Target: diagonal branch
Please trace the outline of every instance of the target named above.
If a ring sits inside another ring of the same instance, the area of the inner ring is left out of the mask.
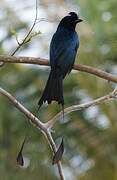
[[[43,123],[37,118],[29,111],[17,100],[16,99],[16,98],[12,96],[12,95],[2,88],[0,86],[0,94],[8,98],[18,110],[24,114],[31,122],[32,124],[39,128],[43,131],[46,132],[46,129],[44,123]]]
[[[9,93],[7,91],[0,87],[0,94],[6,97],[12,102],[14,106],[28,118],[29,122],[30,122],[39,129],[40,129],[42,133],[43,133],[47,140],[49,145],[51,148],[53,152],[53,154],[55,154],[57,150],[56,145],[50,132],[48,128],[47,130],[46,124],[41,122],[40,120],[29,111],[18,101],[17,101],[15,97],[14,97]],[[61,180],[64,180],[64,177],[62,167],[60,160],[57,164],[59,175]]]
[[[91,107],[92,106],[107,102],[114,100],[117,100],[117,85],[113,92],[109,93],[109,94],[104,96],[91,101],[86,103],[75,105],[71,105],[73,106],[68,107],[65,109],[64,110],[64,115],[66,115],[72,112],[81,110],[87,108]],[[63,113],[62,111],[60,112],[49,121],[46,123],[46,127],[49,129],[51,129],[54,125],[59,119],[62,115],[63,117]]]
[[[46,59],[41,58],[27,57],[16,57],[8,56],[0,55],[0,62],[9,63],[20,63],[31,64],[40,65],[49,66],[49,61]],[[78,64],[79,65],[74,65],[73,69],[74,69],[78,71],[86,72],[97,76],[103,79],[113,82],[117,83],[117,76],[115,75],[110,74],[112,73],[108,73],[99,69],[92,67],[84,65]]]

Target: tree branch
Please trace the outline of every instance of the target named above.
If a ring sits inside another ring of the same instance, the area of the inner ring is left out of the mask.
[[[51,134],[50,130],[54,125],[57,121],[60,116],[62,116],[62,111],[59,113],[49,121],[47,123],[43,123],[35,116],[29,111],[18,101],[9,93],[2,88],[0,88],[0,94],[8,98],[14,105],[20,111],[30,120],[32,124],[36,126],[37,128],[41,130],[42,134],[43,133],[47,140],[49,145],[51,148],[54,154],[56,153],[57,149],[54,141]],[[117,99],[117,85],[116,87],[113,92],[112,92],[105,96],[98,98],[97,99],[87,103],[85,103],[78,105],[74,105],[69,107],[64,110],[65,114],[68,114],[74,111],[76,111],[93,106],[94,105],[100,104],[106,102]],[[62,180],[64,180],[64,176],[63,174],[61,162],[59,161],[57,164],[58,169],[60,178]]]
[[[64,110],[64,115],[66,115],[72,112],[81,110],[87,108],[91,107],[92,106],[107,102],[111,101],[112,100],[117,100],[117,85],[116,87],[113,92],[112,92],[107,95],[96,99],[86,103],[75,105],[71,105],[73,106],[68,107],[65,109]],[[63,112],[62,111],[60,112],[49,121],[46,123],[46,127],[49,129],[51,129],[58,120],[59,118],[63,116]]]
[[[0,62],[3,63],[1,62],[8,63],[18,63],[31,64],[40,65],[49,66],[49,61],[46,59],[41,58],[27,57],[18,57],[8,56],[0,55]],[[73,69],[80,71],[89,73],[97,76],[101,78],[112,82],[117,83],[117,76],[111,74],[96,68],[84,65],[78,64],[79,65],[74,65]]]
[[[26,35],[21,43],[18,41],[18,38],[16,34],[16,40],[18,44],[18,45],[15,50],[11,53],[11,56],[14,56],[19,49],[25,44],[29,42],[30,40],[30,36],[36,24],[37,20],[38,13],[38,9],[37,2],[38,4],[37,0],[36,1],[36,7],[35,18],[33,23],[31,27]],[[1,62],[0,64],[0,68],[1,67],[5,65],[5,62]],[[28,39],[29,37],[29,40],[26,39]]]
[[[47,130],[48,133],[46,133],[46,138],[54,154],[55,154],[57,150],[56,145],[54,141],[50,131],[48,127]],[[60,160],[57,164],[60,177],[61,180],[65,180],[64,175],[62,171],[62,167],[60,162]]]
[[[26,35],[21,43],[18,42],[17,37],[16,39],[18,43],[18,46],[17,47],[11,55],[12,56],[14,56],[19,49],[25,44],[30,41],[27,41],[27,40],[32,32],[36,24],[38,13],[38,11],[37,0],[36,1],[36,7],[35,18],[33,23],[30,29],[29,30],[29,31]]]
[[[41,131],[44,135],[48,141],[48,143],[51,148],[53,152],[53,154],[55,154],[57,150],[56,145],[54,141],[50,132],[49,133],[49,129],[47,129],[46,124],[41,122],[40,120],[29,111],[18,101],[17,101],[15,97],[14,97],[9,93],[7,91],[0,87],[0,94],[6,97],[12,102],[14,106],[28,118],[29,122],[30,122],[39,129],[41,130]],[[60,160],[57,164],[59,175],[61,180],[64,180],[64,177],[62,167]]]

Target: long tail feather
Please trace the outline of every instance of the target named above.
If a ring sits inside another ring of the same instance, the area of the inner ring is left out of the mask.
[[[64,106],[63,88],[63,78],[61,74],[60,76],[60,70],[59,72],[56,68],[55,70],[52,69],[50,73],[49,77],[47,81],[47,83],[44,90],[42,95],[38,103],[40,109],[40,107],[41,107],[43,103],[47,102],[49,105],[52,101],[56,101],[63,106]]]

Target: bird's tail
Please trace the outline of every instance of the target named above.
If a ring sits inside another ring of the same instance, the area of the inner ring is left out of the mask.
[[[61,104],[63,109],[64,109],[64,104],[63,89],[63,78],[61,74],[60,73],[59,69],[52,69],[50,73],[49,77],[47,81],[47,83],[45,87],[44,91],[38,103],[40,109],[40,107],[41,107],[43,103],[47,102],[49,104],[53,101],[57,101],[59,105],[60,104]]]

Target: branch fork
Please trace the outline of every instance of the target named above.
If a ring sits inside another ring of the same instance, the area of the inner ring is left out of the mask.
[[[52,151],[54,155],[57,151],[57,148],[55,143],[51,134],[51,129],[55,124],[60,117],[61,115],[62,117],[62,111],[59,113],[54,117],[52,119],[45,123],[42,123],[42,121],[34,115],[27,109],[14,97],[8,92],[2,88],[0,86],[0,94],[4,96],[10,100],[14,106],[28,118],[29,122],[30,122],[39,129],[41,130],[41,131],[44,135],[48,142],[48,143],[52,150]],[[112,92],[107,95],[96,99],[86,103],[82,104],[75,105],[68,107],[64,110],[65,114],[65,115],[70,113],[74,111],[76,111],[93,106],[99,104],[106,102],[108,102],[112,100],[117,100],[117,87],[116,87],[113,92]],[[57,164],[59,175],[61,180],[65,180],[62,168],[62,167],[60,160]]]

